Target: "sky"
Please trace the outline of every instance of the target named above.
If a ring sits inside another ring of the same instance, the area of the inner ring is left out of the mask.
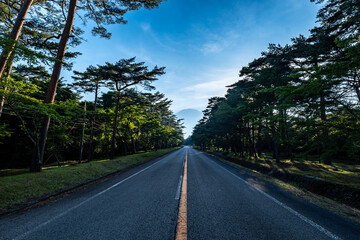
[[[90,26],[85,27],[84,37],[88,40],[75,49],[83,53],[74,62],[73,70],[84,71],[87,66],[115,62],[123,58],[137,57],[137,61],[143,61],[150,67],[157,65],[166,67],[166,75],[161,76],[154,84],[157,91],[164,93],[168,99],[173,100],[172,109],[175,113],[181,110],[190,108],[200,110],[204,110],[210,97],[219,96],[224,96],[229,85],[237,81],[239,70],[254,59],[260,56],[262,51],[266,51],[268,43],[285,44],[291,43],[291,38],[301,35],[309,36],[309,30],[316,25],[316,14],[319,6],[307,0],[169,0],[162,3],[158,9],[133,11],[124,16],[128,24],[114,25],[107,28],[113,34],[110,40],[91,36]],[[62,76],[67,80],[71,79],[71,72],[63,71]],[[93,100],[93,95],[86,95],[85,100]]]

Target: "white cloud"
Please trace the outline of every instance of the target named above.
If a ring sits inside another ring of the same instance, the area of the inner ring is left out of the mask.
[[[237,78],[238,68],[232,69],[214,69],[210,71],[206,74],[203,73],[198,76],[194,76],[191,81],[185,82],[180,86],[171,90],[167,89],[167,97],[173,100],[173,104],[172,108],[175,112],[179,111],[183,109],[190,108],[196,109],[201,111],[204,110],[207,105],[209,98],[217,96],[224,96],[227,90],[226,86],[230,85],[235,82],[236,82]]]
[[[205,55],[211,53],[219,53],[223,51],[224,49],[228,48],[233,45],[237,43],[235,42],[239,39],[240,35],[235,33],[231,30],[230,31],[224,32],[221,36],[216,34],[209,34],[207,38],[211,39],[206,42],[200,47],[200,51]]]
[[[206,43],[202,46],[201,51],[205,54],[210,53],[221,52],[225,46],[223,44],[214,42],[210,42],[212,43]]]
[[[151,27],[150,23],[141,23],[140,25],[141,29],[145,32],[149,31],[151,28]]]
[[[227,25],[223,27],[220,32],[216,32],[209,27],[203,24],[193,24],[189,33],[192,37],[192,39],[197,39],[197,42],[191,42],[189,45],[193,48],[201,52],[205,55],[216,53],[220,53],[224,50],[232,46],[237,44],[238,39],[240,38],[240,34],[234,30],[233,26]]]
[[[130,48],[125,47],[124,45],[119,45],[119,44],[115,46],[115,50],[117,50],[113,52],[116,53],[116,58],[118,58],[119,53],[120,53],[122,57],[127,58],[135,57],[136,55],[136,61],[143,61],[147,63],[145,64],[152,64],[153,62],[151,57],[147,52],[146,50],[141,44],[137,47],[132,49]]]
[[[193,97],[197,97],[203,95],[203,93],[206,93],[206,96],[211,95],[218,95],[218,94],[222,95],[226,91],[226,87],[229,83],[234,82],[233,78],[231,79],[227,79],[211,81],[202,83],[196,84],[192,86],[186,87],[179,90],[181,92],[193,92],[197,94],[197,95]]]

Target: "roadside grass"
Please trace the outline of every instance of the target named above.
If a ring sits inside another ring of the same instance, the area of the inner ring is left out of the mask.
[[[59,191],[65,188],[97,177],[141,163],[142,163],[178,149],[179,147],[175,148],[171,148],[125,156],[118,157],[112,160],[108,159],[79,164],[75,164],[75,162],[69,162],[65,165],[59,167],[57,166],[52,166],[44,167],[42,172],[34,173],[30,173],[30,172],[7,176],[0,176],[0,209],[20,204],[35,198]],[[16,171],[23,172],[20,170],[14,170]]]
[[[333,160],[332,165],[327,165],[318,162],[315,158],[306,160],[302,158],[296,158],[292,161],[289,159],[281,159],[280,163],[276,163],[275,159],[272,158],[270,154],[264,154],[259,158],[249,157],[244,159],[232,153],[229,153],[225,156],[238,159],[243,161],[247,161],[261,165],[266,167],[278,169],[278,170],[300,175],[310,176],[320,178],[328,182],[347,186],[358,189],[360,189],[360,163],[347,163],[335,160]]]
[[[308,201],[314,204],[322,207],[343,216],[352,220],[360,224],[360,210],[341,203],[339,203],[331,199],[315,194],[297,186],[296,183],[286,183],[278,179],[274,178],[268,176],[252,170],[253,173],[266,181],[271,183],[296,195],[307,200]]]

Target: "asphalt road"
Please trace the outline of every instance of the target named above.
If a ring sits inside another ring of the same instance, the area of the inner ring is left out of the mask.
[[[157,239],[175,239],[179,217],[183,214],[182,224],[186,223],[182,229],[182,236],[188,239],[333,239],[360,239],[360,225],[320,208],[253,176],[246,172],[232,167],[212,157],[191,148],[184,148],[128,171],[108,180],[73,193],[67,197],[51,204],[8,216],[0,218],[0,239]],[[184,164],[188,170],[184,174]],[[187,188],[184,195],[184,183]],[[187,164],[185,165],[186,153],[187,152]],[[185,204],[178,203],[185,200]]]

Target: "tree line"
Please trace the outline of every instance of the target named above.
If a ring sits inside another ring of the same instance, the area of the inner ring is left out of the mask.
[[[72,69],[71,61],[81,53],[73,50],[84,40],[82,26],[91,21],[95,23],[91,34],[110,39],[111,33],[106,30],[106,25],[115,24],[126,24],[125,13],[143,8],[150,9],[158,7],[163,0],[131,0],[97,1],[68,0],[62,1],[0,0],[0,95],[1,99],[0,112],[0,133],[1,167],[19,167],[30,166],[31,171],[40,171],[44,163],[66,159],[84,159],[91,160],[95,157],[113,157],[117,154],[135,153],[139,150],[149,150],[178,145],[182,140],[182,125],[170,110],[171,101],[160,93],[141,93],[136,90],[140,86],[148,90],[154,89],[152,83],[165,73],[165,68],[156,66],[151,69],[142,62],[136,62],[136,58],[122,59],[114,63],[105,63],[104,65],[90,66],[83,72],[74,71],[74,83],[65,85],[60,78],[62,68]],[[80,100],[79,92],[90,92],[95,94],[94,102],[85,102]],[[80,25],[73,24],[76,16]],[[99,89],[106,89],[105,93]]]
[[[230,86],[225,97],[214,97],[209,99],[208,105],[204,112],[204,116],[195,127],[191,138],[193,143],[204,148],[213,148],[238,154],[243,157],[252,157],[259,158],[265,152],[271,152],[274,159],[279,162],[281,158],[292,159],[297,155],[307,158],[311,156],[326,164],[331,164],[333,158],[350,161],[360,161],[360,133],[359,129],[360,111],[359,105],[360,101],[360,6],[358,0],[316,0],[317,4],[322,4],[317,16],[319,26],[311,29],[309,37],[299,36],[292,39],[292,43],[284,46],[272,43],[262,54],[240,70],[238,81]]]

